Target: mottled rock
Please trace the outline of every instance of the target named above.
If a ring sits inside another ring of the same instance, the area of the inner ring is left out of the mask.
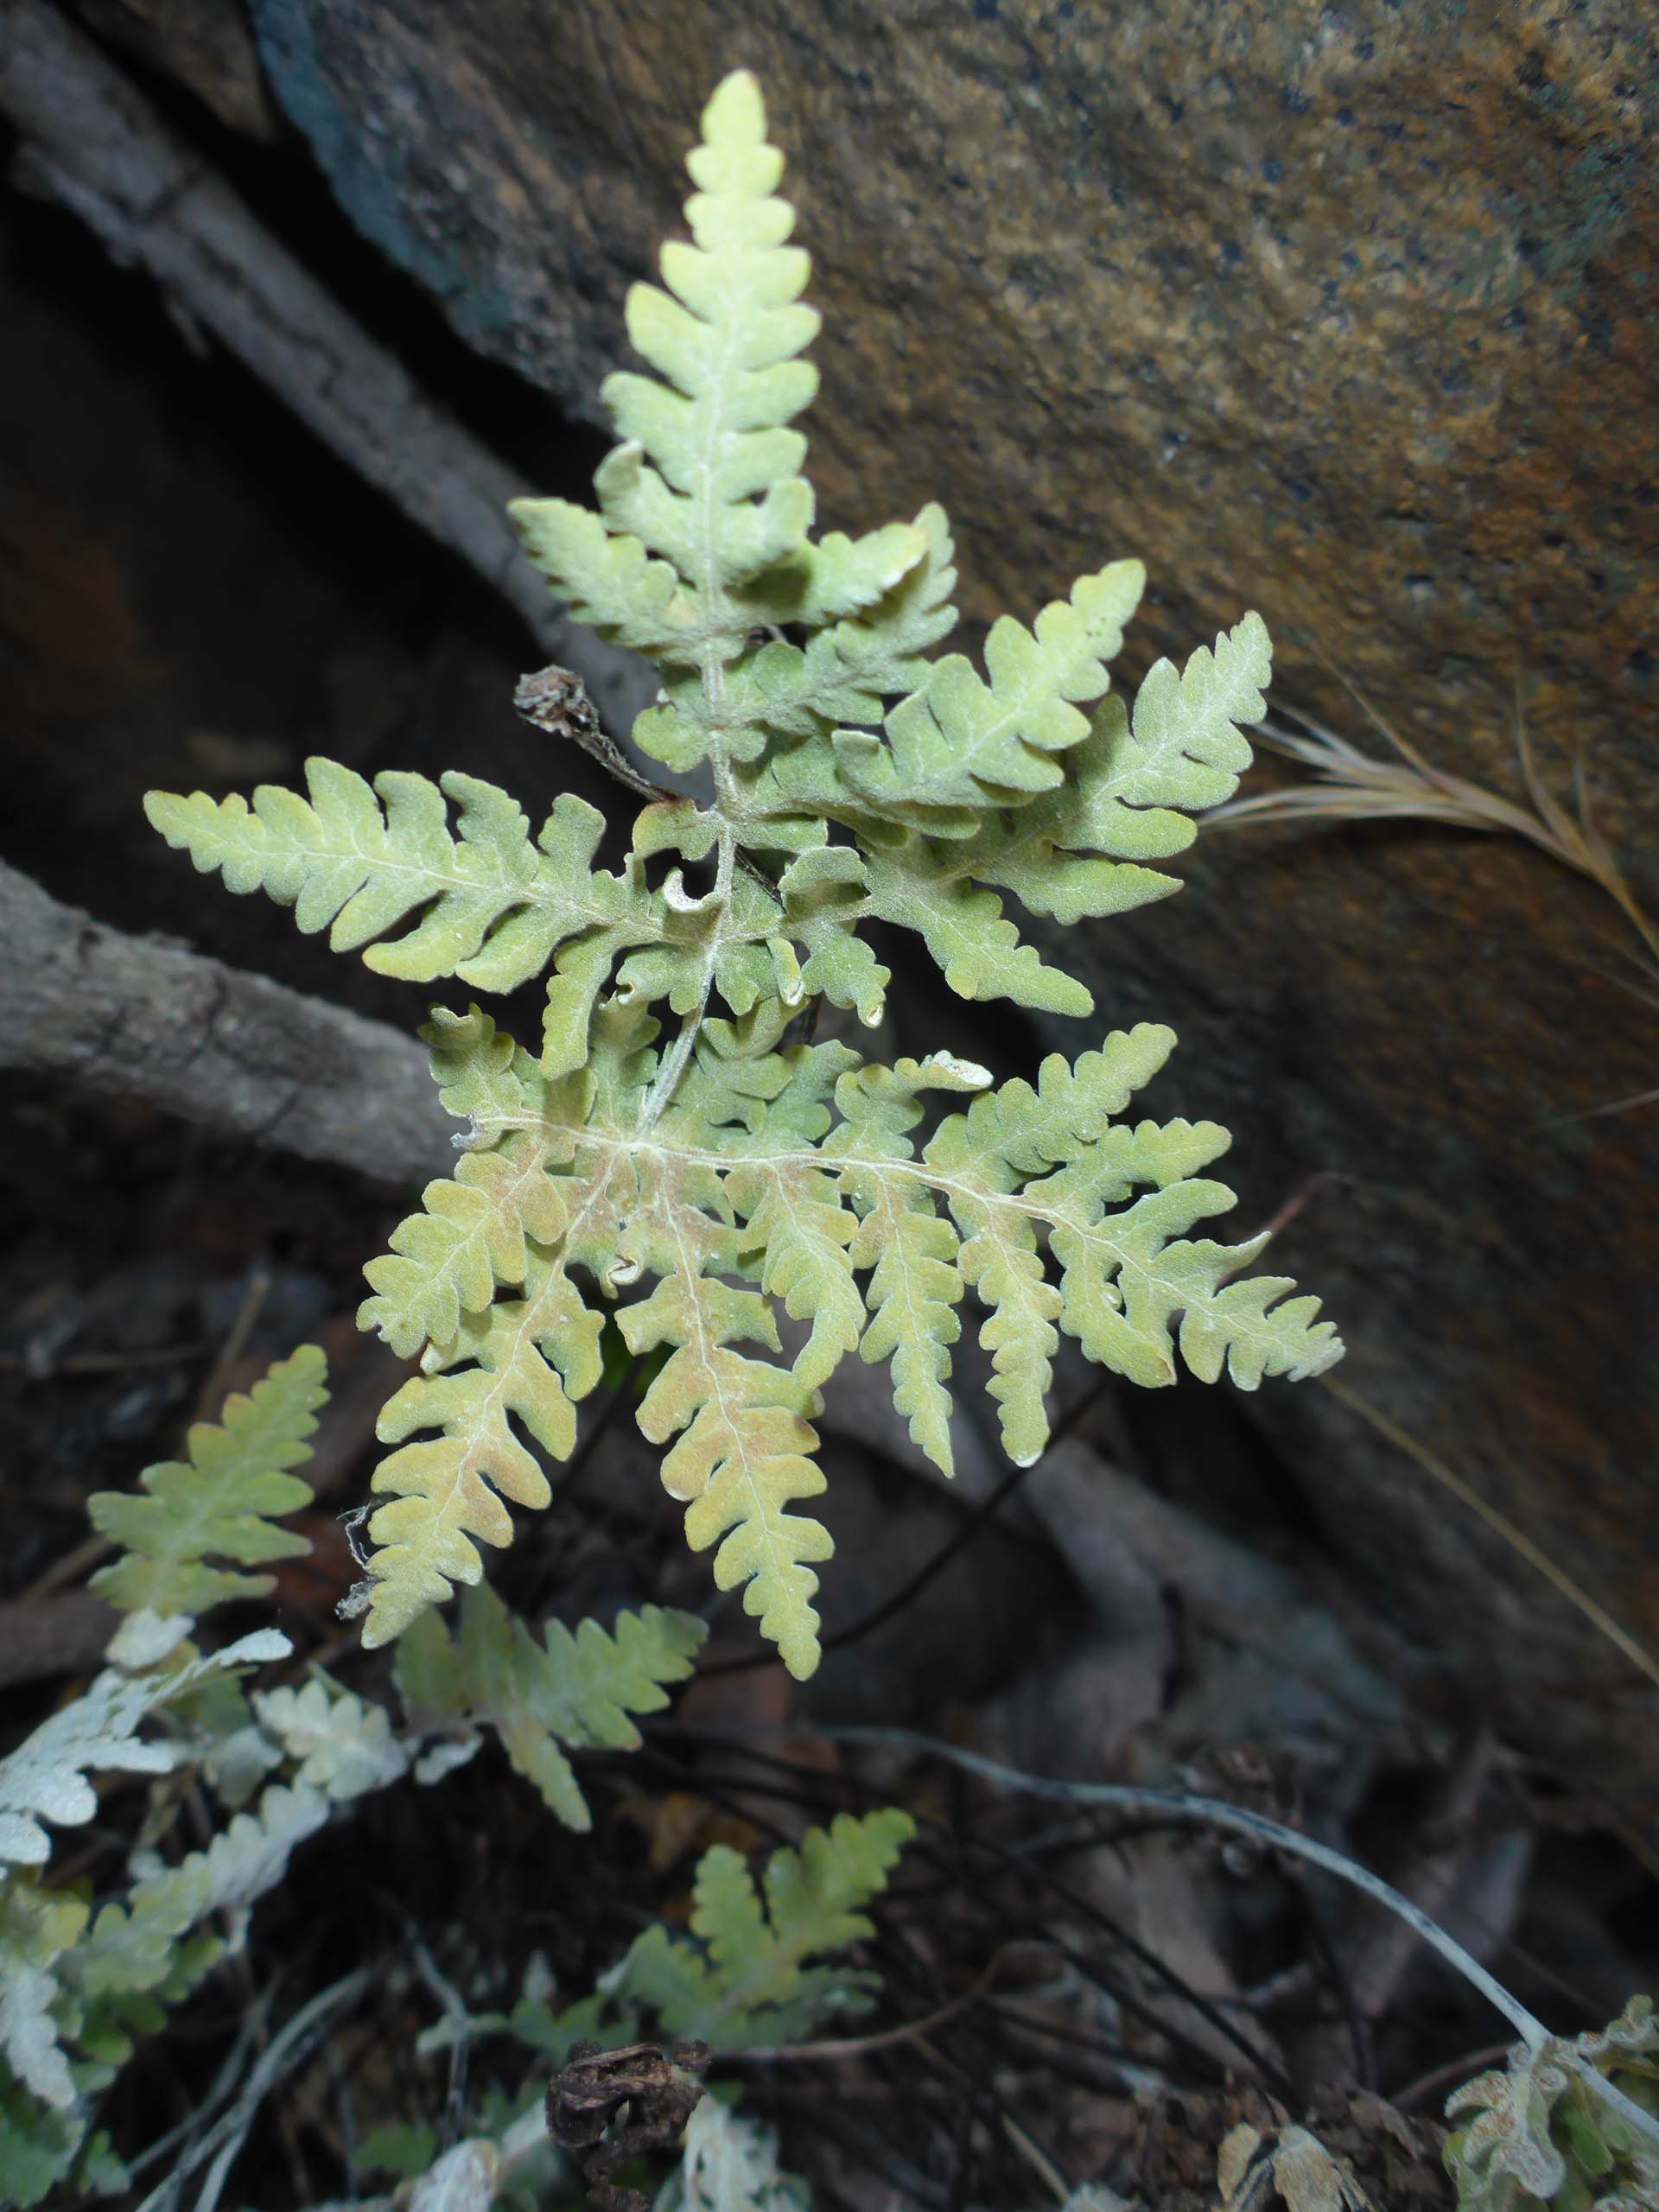
[[[1513,787],[1509,687],[1522,675],[1538,733],[1583,752],[1611,840],[1655,893],[1650,720],[1656,676],[1659,67],[1650,13],[1626,0],[1451,10],[1427,0],[1364,0],[1319,10],[1195,0],[1095,10],[992,0],[972,9],[638,0],[559,12],[490,0],[251,0],[268,79],[358,226],[431,291],[467,340],[590,415],[601,372],[624,355],[620,302],[676,214],[683,154],[707,90],[740,61],[761,73],[816,264],[824,390],[808,423],[825,520],[861,527],[942,495],[959,526],[969,611],[1027,610],[1106,556],[1141,553],[1154,575],[1142,657],[1260,607],[1281,639],[1283,691],[1353,719],[1317,647],[1450,768]],[[1168,1014],[1185,1043],[1154,1104],[1233,1124],[1248,1224],[1323,1175],[1283,1242],[1284,1265],[1326,1291],[1355,1351],[1344,1375],[1484,1492],[1650,1646],[1659,1646],[1659,1539],[1655,1534],[1653,1113],[1554,1123],[1659,1080],[1659,1015],[1613,982],[1630,933],[1593,893],[1524,847],[1408,826],[1286,841],[1242,832],[1201,845],[1181,900],[1066,946],[1096,976],[1109,1022]],[[1322,1389],[1276,1387],[1259,1402],[1338,1553],[1446,1661],[1450,1696],[1619,1784],[1659,1785],[1638,1676],[1517,1556]]]
[[[221,123],[251,137],[269,141],[277,137],[278,121],[265,92],[256,46],[246,15],[229,0],[70,0],[74,11],[97,35],[153,69],[166,70],[184,83]]]

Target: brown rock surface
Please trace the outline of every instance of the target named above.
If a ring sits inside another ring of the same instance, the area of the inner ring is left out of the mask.
[[[357,224],[427,287],[467,338],[590,414],[601,373],[624,356],[620,301],[674,219],[694,116],[716,78],[740,61],[762,75],[816,266],[824,390],[808,422],[824,520],[860,528],[941,495],[959,527],[969,611],[1028,610],[1109,555],[1138,552],[1154,579],[1142,639],[1179,649],[1253,603],[1281,638],[1310,638],[1449,768],[1512,787],[1508,687],[1522,673],[1535,730],[1584,751],[1607,830],[1637,881],[1655,884],[1651,712],[1656,671],[1659,60],[1649,12],[1632,4],[1259,6],[1192,0],[1160,6],[741,6],[721,0],[550,11],[511,0],[251,0],[269,80]],[[1243,832],[1201,846],[1182,899],[1066,949],[1094,973],[1108,1022],[1167,1014],[1185,1044],[1154,1105],[1234,1126],[1246,1223],[1328,1172],[1283,1242],[1283,1264],[1325,1293],[1355,1351],[1344,1375],[1478,1486],[1651,1647],[1659,1647],[1653,1112],[1541,1127],[1659,1081],[1659,1014],[1609,981],[1629,934],[1590,890],[1522,848],[1408,827],[1284,841]],[[1276,1387],[1260,1403],[1339,1553],[1449,1664],[1460,1696],[1620,1788],[1659,1790],[1651,1694],[1532,1571],[1320,1389]],[[1281,689],[1337,717],[1342,696],[1309,652],[1282,651]]]

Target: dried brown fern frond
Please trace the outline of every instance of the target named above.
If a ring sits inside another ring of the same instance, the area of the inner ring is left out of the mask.
[[[1570,808],[1550,790],[1541,772],[1517,691],[1515,744],[1529,804],[1522,804],[1433,765],[1344,678],[1346,688],[1396,757],[1373,755],[1304,713],[1287,709],[1295,729],[1265,721],[1255,728],[1260,742],[1312,770],[1318,781],[1236,799],[1210,811],[1205,828],[1242,823],[1330,823],[1402,818],[1435,822],[1446,827],[1517,836],[1599,887],[1636,931],[1649,957],[1659,963],[1659,929],[1639,904],[1596,819],[1579,758],[1573,766]]]

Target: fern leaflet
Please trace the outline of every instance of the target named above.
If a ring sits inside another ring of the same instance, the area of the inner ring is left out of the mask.
[[[547,1623],[539,1638],[486,1587],[467,1590],[454,1638],[435,1614],[425,1613],[404,1637],[397,1653],[397,1680],[416,1733],[440,1732],[474,1743],[480,1725],[494,1728],[514,1768],[533,1783],[556,1816],[573,1830],[587,1831],[592,1818],[562,1748],[636,1749],[641,1738],[629,1715],[661,1710],[668,1703],[663,1685],[684,1679],[707,1631],[696,1617],[653,1607],[620,1615],[612,1635],[588,1618],[574,1633],[557,1622]]]
[[[873,1932],[864,1909],[882,1891],[914,1824],[907,1814],[891,1808],[860,1817],[840,1814],[827,1829],[809,1829],[799,1847],[773,1852],[759,1887],[739,1853],[722,1845],[706,1853],[698,1867],[689,1939],[654,1927],[637,1940],[614,1977],[618,1998],[657,2012],[667,2033],[705,2040],[716,2049],[740,2049],[794,2040],[813,2030],[829,2013],[864,2011],[877,1984],[869,1971],[843,1965],[810,1965],[816,1955],[857,1943]]]
[[[313,1497],[309,1484],[287,1471],[308,1459],[316,1410],[326,1397],[326,1364],[321,1350],[307,1345],[272,1368],[248,1395],[232,1395],[225,1405],[222,1424],[197,1423],[188,1433],[188,1463],[168,1462],[145,1469],[140,1478],[145,1496],[103,1491],[90,1497],[87,1509],[95,1529],[123,1547],[126,1555],[94,1574],[91,1587],[123,1610],[197,1616],[220,1602],[267,1595],[275,1585],[270,1575],[239,1573],[206,1563],[211,1558],[232,1559],[245,1566],[304,1553],[307,1539],[275,1525],[275,1519],[302,1510]]]

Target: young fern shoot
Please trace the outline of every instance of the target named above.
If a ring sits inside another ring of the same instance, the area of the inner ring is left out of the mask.
[[[1174,1380],[1177,1353],[1204,1380],[1313,1376],[1341,1356],[1334,1328],[1282,1278],[1239,1279],[1264,1240],[1230,1247],[1191,1232],[1235,1201],[1205,1171],[1230,1141],[1216,1124],[1120,1118],[1173,1048],[1172,1032],[1147,1023],[995,1090],[986,1071],[942,1052],[880,1066],[840,1044],[786,1042],[796,1015],[816,998],[879,1022],[890,980],[864,925],[912,930],[958,995],[1086,1018],[1091,994],[1025,938],[1003,899],[1065,924],[1125,912],[1179,887],[1154,865],[1192,842],[1192,812],[1228,799],[1251,754],[1239,728],[1263,714],[1270,645],[1255,613],[1177,668],[1160,661],[1127,709],[1108,673],[1145,581],[1138,562],[1113,562],[1024,623],[1005,615],[989,631],[982,666],[938,648],[954,626],[952,541],[940,507],[860,537],[817,536],[798,417],[817,388],[805,351],[818,327],[754,79],[739,73],[715,91],[691,157],[690,238],[663,248],[662,284],[632,289],[627,329],[649,372],[613,375],[603,391],[622,439],[598,471],[599,513],[556,499],[514,503],[525,547],[576,617],[658,663],[663,689],[632,734],[645,756],[707,778],[705,799],[649,794],[618,873],[595,868],[601,814],[566,793],[536,836],[513,799],[468,775],[377,777],[314,760],[306,798],[265,787],[246,802],[151,795],[153,824],[236,892],[262,888],[381,973],[502,992],[547,976],[540,1051],[519,1047],[479,1010],[436,1009],[427,1034],[444,1105],[468,1126],[464,1155],[372,1264],[362,1320],[422,1367],[385,1409],[365,1643],[385,1643],[482,1571],[479,1546],[511,1541],[509,1507],[546,1504],[541,1450],[567,1455],[611,1308],[635,1354],[665,1353],[639,1412],[688,1530],[800,1677],[817,1664],[817,1566],[832,1549],[825,1529],[791,1508],[823,1491],[812,1420],[843,1358],[883,1362],[917,1444],[948,1473],[950,1354],[969,1290],[982,1306],[1005,1446],[1022,1464],[1044,1449],[1051,1365],[1063,1330],[1093,1359],[1147,1386]],[[792,1359],[781,1351],[777,1307],[810,1328]]]

